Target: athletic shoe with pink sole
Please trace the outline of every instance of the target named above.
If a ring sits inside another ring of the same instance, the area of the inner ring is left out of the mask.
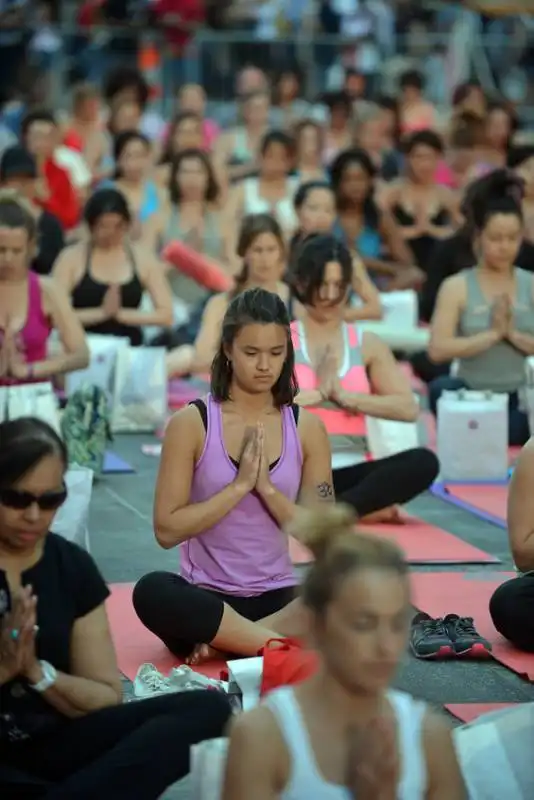
[[[474,621],[472,617],[461,617],[455,614],[450,614],[445,617],[443,621],[454,647],[454,651],[457,656],[474,659],[491,657],[492,647],[491,643],[479,634],[474,625]]]
[[[416,615],[412,620],[410,636],[410,648],[415,657],[421,659],[442,659],[451,658],[455,656],[454,646],[447,629],[444,623],[443,619],[435,619],[422,612]]]

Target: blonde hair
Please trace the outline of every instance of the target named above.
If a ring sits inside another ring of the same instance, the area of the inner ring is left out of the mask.
[[[365,534],[355,530],[356,514],[352,507],[345,504],[324,503],[314,508],[301,509],[293,522],[288,528],[288,532],[308,547],[316,558],[308,572],[302,586],[302,599],[305,605],[318,614],[322,613],[332,600],[339,585],[350,573],[368,568],[392,570],[402,576],[407,575],[408,567],[402,551],[390,540],[373,535]]]

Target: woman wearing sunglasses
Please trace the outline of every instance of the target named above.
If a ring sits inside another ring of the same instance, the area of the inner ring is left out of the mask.
[[[220,736],[231,713],[226,697],[217,691],[195,691],[121,705],[121,683],[104,604],[109,591],[91,557],[77,546],[50,532],[55,514],[67,497],[64,478],[68,459],[63,443],[47,424],[31,417],[0,423],[0,797],[46,797],[50,800],[88,800],[97,797],[151,800],[188,772],[190,745],[205,739]]]

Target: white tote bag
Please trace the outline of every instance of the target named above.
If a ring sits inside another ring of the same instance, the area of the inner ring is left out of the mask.
[[[68,493],[66,501],[58,511],[54,518],[51,528],[53,532],[78,545],[89,552],[90,548],[89,533],[89,512],[94,476],[93,471],[87,468],[74,465],[66,472],[65,481]]]
[[[455,392],[446,390],[438,400],[437,411],[437,445],[438,455],[441,465],[441,479],[452,481],[495,481],[506,480],[508,473],[508,394],[460,390]]]
[[[229,739],[225,738],[208,740],[192,746],[191,751],[191,758],[189,796],[194,800],[219,800],[222,796],[226,764],[229,746]]]
[[[42,382],[20,385],[0,387],[0,417],[2,421],[17,419],[21,417],[35,417],[49,424],[57,433],[61,436],[58,399],[50,382]]]
[[[385,458],[420,446],[419,436],[417,423],[380,419],[373,417],[366,417],[366,425],[369,450],[374,459]]]
[[[84,384],[96,386],[105,391],[110,402],[113,390],[113,382],[118,350],[129,346],[129,339],[125,337],[117,337],[93,334],[85,336],[90,352],[90,362],[87,368],[67,374],[65,381],[65,388],[68,398]]]
[[[119,349],[117,353],[112,404],[111,428],[114,433],[127,432],[152,432],[164,424],[168,410],[167,395],[166,350],[157,347],[130,347]]]

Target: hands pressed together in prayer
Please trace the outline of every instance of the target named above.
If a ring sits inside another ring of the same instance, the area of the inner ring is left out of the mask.
[[[236,484],[248,492],[255,491],[262,497],[274,491],[269,474],[269,465],[266,450],[265,433],[264,426],[259,423],[257,425],[246,429],[244,439],[243,448],[240,460],[238,474],[236,478]]]
[[[11,378],[21,381],[32,378],[32,366],[26,362],[23,354],[17,346],[16,335],[7,328],[4,334],[0,346],[0,378]]]
[[[13,595],[11,611],[4,616],[0,628],[0,685],[8,682],[17,677],[23,677],[36,684],[41,678],[41,669],[36,655],[35,642],[37,631],[37,597],[33,592],[32,585],[27,585],[17,593]]]

